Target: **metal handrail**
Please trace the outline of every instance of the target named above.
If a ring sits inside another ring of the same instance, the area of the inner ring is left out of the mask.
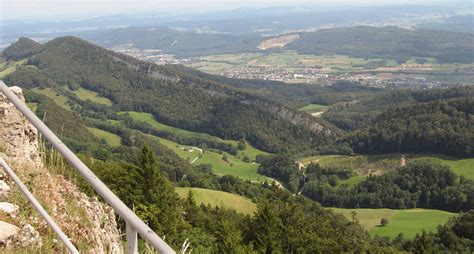
[[[66,235],[62,231],[59,227],[49,215],[47,212],[36,199],[10,167],[5,161],[4,159],[0,157],[0,164],[6,172],[19,188],[27,198],[31,202],[33,206],[41,215],[46,221],[52,229],[55,232],[70,251],[70,252],[75,254],[79,254],[79,252]]]
[[[107,203],[111,205],[116,212],[127,222],[127,253],[137,253],[137,233],[152,246],[161,253],[177,253],[151,229],[112,192],[73,152],[30,110],[23,101],[20,100],[6,85],[3,81],[0,81],[0,90],[13,104],[37,129],[50,144],[59,151],[70,164],[77,169],[82,176]]]

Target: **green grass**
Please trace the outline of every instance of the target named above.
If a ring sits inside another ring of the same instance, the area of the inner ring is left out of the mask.
[[[71,110],[70,106],[68,103],[68,99],[66,96],[58,94],[57,92],[50,88],[33,88],[32,91],[46,96],[50,98],[58,105],[68,110]]]
[[[1,69],[3,69],[0,72],[0,79],[4,78],[6,76],[15,72],[18,65],[22,65],[25,64],[26,60],[20,60],[22,61],[10,62],[3,62],[0,68]]]
[[[225,143],[233,145],[237,148],[238,141],[230,140],[224,140],[218,137],[209,134],[190,131],[170,126],[159,122],[154,119],[153,115],[148,113],[128,111],[129,112],[120,112],[123,113],[127,113],[136,121],[141,122],[145,122],[149,124],[154,128],[161,131],[166,131],[174,134],[178,136],[195,138],[199,138],[209,140]],[[242,157],[246,155],[253,160],[255,160],[256,155],[262,154],[267,155],[269,154],[254,147],[247,143],[246,144],[246,149],[241,151],[240,149],[237,154]]]
[[[232,175],[247,180],[262,182],[266,179],[264,176],[258,174],[257,171],[259,164],[253,163],[246,163],[241,160],[235,156],[225,152],[222,154],[226,154],[228,161],[223,161],[223,155],[218,153],[207,150],[205,150],[201,158],[199,158],[192,164],[195,165],[208,164],[212,165],[212,169],[215,174],[220,175]],[[194,160],[200,153],[196,150],[192,152],[184,151],[185,145],[181,145],[175,142],[161,138],[150,135],[147,135],[151,138],[156,139],[162,144],[173,151],[181,158],[189,161],[190,162]]]
[[[103,104],[109,106],[113,105],[112,104],[112,102],[107,98],[101,96],[97,93],[93,91],[87,90],[81,87],[77,90],[71,92],[74,92],[78,98],[79,97],[82,100],[86,100],[88,99],[95,103],[99,104]]]
[[[446,223],[450,217],[455,216],[456,214],[438,210],[416,209],[399,210],[387,209],[350,209],[330,208],[334,211],[342,214],[350,220],[351,220],[351,212],[354,211],[357,213],[357,217],[361,226],[368,230],[371,235],[387,236],[392,238],[396,237],[399,233],[403,233],[404,237],[408,239],[413,237],[418,233],[425,231],[435,231],[438,225]],[[381,218],[386,218],[390,221],[387,226],[383,227],[379,226]]]
[[[98,138],[102,139],[103,137],[107,143],[109,145],[113,147],[117,147],[121,145],[121,138],[118,136],[114,134],[100,129],[89,127],[86,128],[92,133],[92,134]]]
[[[184,188],[176,187],[175,190],[181,198],[186,198],[190,189],[193,192],[196,203],[200,204],[201,203],[208,205],[228,208],[233,209],[240,213],[248,215],[253,215],[257,208],[256,204],[250,200],[246,198],[239,195],[220,191],[212,190],[197,188]]]
[[[302,111],[308,112],[310,113],[317,112],[321,112],[325,111],[330,107],[328,106],[316,104],[310,104],[302,108],[299,109]]]
[[[466,177],[468,179],[474,180],[474,158],[472,158],[462,159],[448,156],[438,155],[416,155],[414,159],[416,160],[419,159],[425,159],[432,160],[438,162],[443,165],[449,166],[456,174]]]
[[[186,130],[177,128],[167,125],[163,124],[159,122],[154,119],[153,115],[146,113],[140,112],[128,111],[126,112],[121,112],[121,114],[128,113],[133,120],[140,122],[145,122],[149,124],[154,128],[161,131],[166,131],[174,134],[178,136],[187,137],[199,138],[217,141],[224,141],[221,139],[205,133],[200,133]]]

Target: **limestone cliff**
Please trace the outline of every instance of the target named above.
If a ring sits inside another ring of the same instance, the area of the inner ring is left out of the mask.
[[[11,166],[37,199],[42,203],[56,222],[82,253],[119,253],[123,251],[114,212],[110,206],[101,202],[95,197],[88,197],[78,189],[75,185],[60,174],[51,172],[43,162],[41,150],[38,141],[38,132],[0,92],[0,154]],[[0,168],[0,202],[13,210],[0,209],[0,222],[11,225],[12,234],[0,240],[0,251],[20,249],[35,250],[42,253],[47,252],[61,252],[65,250],[63,246],[40,215],[33,209],[13,183]],[[24,100],[20,88],[15,87],[11,90]]]

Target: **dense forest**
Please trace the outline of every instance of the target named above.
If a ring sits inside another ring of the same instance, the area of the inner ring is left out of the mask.
[[[474,97],[463,98],[437,101],[428,103],[420,103],[415,105],[390,109],[378,116],[370,122],[368,127],[364,128],[353,133],[348,139],[355,151],[359,153],[386,153],[402,151],[415,153],[428,152],[447,154],[470,157],[474,156],[474,118],[472,117],[474,113]]]
[[[444,31],[441,33],[435,30],[409,30],[396,27],[375,27],[361,26],[359,27],[353,27],[326,29],[314,32],[304,33],[300,33],[299,39],[285,46],[284,49],[289,49],[296,50],[301,53],[318,55],[323,54],[336,54],[349,55],[354,57],[369,58],[384,58],[395,59],[402,63],[412,57],[430,57],[435,58],[442,62],[455,63],[472,63],[474,60],[474,47],[472,42],[474,38],[473,34],[450,32]]]

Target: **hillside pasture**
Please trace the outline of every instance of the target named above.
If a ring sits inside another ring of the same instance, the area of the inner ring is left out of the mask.
[[[198,188],[184,188],[176,187],[175,190],[181,198],[185,199],[188,195],[189,191],[191,190],[194,196],[194,198],[197,204],[202,204],[232,209],[240,213],[247,215],[253,215],[257,208],[256,204],[250,200],[246,198],[239,195],[220,191]]]
[[[335,212],[343,214],[347,219],[352,220],[352,211],[356,212],[356,216],[361,226],[368,230],[371,235],[387,236],[393,239],[402,232],[404,238],[409,239],[413,238],[416,234],[420,234],[424,231],[436,231],[437,226],[445,223],[456,214],[448,212],[436,210],[418,209],[397,210],[389,209],[351,209],[329,208]],[[385,218],[389,220],[388,226],[383,227],[379,224],[382,218]]]

